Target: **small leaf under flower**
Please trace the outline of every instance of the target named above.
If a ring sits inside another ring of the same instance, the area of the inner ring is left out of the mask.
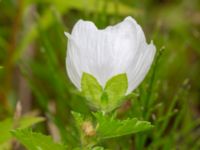
[[[82,77],[81,86],[83,96],[88,100],[89,104],[96,108],[101,110],[102,111],[107,112],[111,111],[116,108],[120,105],[123,99],[123,97],[125,97],[128,86],[128,82],[127,77],[125,73],[117,75],[108,80],[106,84],[104,90],[103,88],[98,82],[96,78],[91,75],[87,73],[83,73]]]

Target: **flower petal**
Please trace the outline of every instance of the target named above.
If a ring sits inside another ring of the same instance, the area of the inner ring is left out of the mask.
[[[130,65],[128,72],[129,85],[128,89],[127,94],[134,90],[143,80],[150,68],[154,58],[156,51],[156,49],[153,43],[150,44],[145,46],[144,45],[143,52],[137,57],[139,58],[134,68],[133,69]],[[141,50],[142,52],[142,49]]]
[[[155,48],[153,44],[147,45],[146,41],[145,36],[141,28],[133,18],[127,17],[122,22],[117,24],[113,26],[109,26],[104,29],[97,29],[93,22],[87,21],[79,20],[74,27],[71,34],[65,33],[68,38],[68,47],[67,58],[66,62],[68,74],[71,80],[78,89],[81,89],[80,84],[83,71],[91,74],[97,79],[103,87],[109,79],[115,75],[122,73],[127,73],[129,84],[128,92],[129,92],[136,88],[143,79],[149,69],[154,57],[155,52]]]

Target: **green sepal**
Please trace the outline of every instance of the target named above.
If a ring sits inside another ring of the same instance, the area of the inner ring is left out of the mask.
[[[83,73],[81,83],[81,87],[83,96],[86,98],[89,104],[90,105],[95,108],[101,111],[105,112],[109,112],[116,108],[122,103],[123,99],[123,97],[125,97],[127,89],[128,89],[128,81],[127,77],[125,73],[114,76],[110,79],[107,82],[104,89],[101,85],[100,85],[96,78],[91,75],[87,73]]]
[[[101,104],[101,96],[103,92],[103,89],[96,79],[91,75],[87,73],[84,72],[82,76],[81,83],[81,88],[83,96],[87,99],[89,103],[92,107],[99,108]]]
[[[122,103],[123,97],[125,97],[127,89],[128,89],[128,80],[126,75],[125,73],[123,74],[119,74],[115,76],[108,80],[105,86],[104,91],[107,95],[108,99],[107,105],[102,107],[104,108],[103,109],[107,111],[111,111],[116,108]]]

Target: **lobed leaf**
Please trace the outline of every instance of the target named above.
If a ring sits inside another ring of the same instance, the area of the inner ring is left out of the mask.
[[[136,133],[150,129],[154,126],[149,122],[147,121],[140,121],[136,118],[129,119],[123,120],[118,120],[108,116],[103,116],[103,115],[99,113],[96,113],[94,114],[97,119],[98,122],[97,133],[100,137],[101,138],[105,139],[106,138],[110,138],[117,137],[125,135],[127,135],[131,134]]]
[[[8,141],[12,138],[12,136],[10,132],[13,128],[14,122],[12,118],[8,118],[6,119],[1,122],[0,123],[0,144],[3,144]],[[37,123],[44,121],[44,118],[40,117],[30,116],[26,115],[28,116],[23,116],[23,117],[19,119],[18,126],[16,126],[20,129],[26,128]]]
[[[54,142],[52,138],[49,136],[44,135],[40,133],[32,132],[32,131],[28,129],[26,129],[18,130],[20,129],[12,131],[13,136],[15,136],[17,140],[18,140],[29,150],[64,150],[66,149],[65,146]]]

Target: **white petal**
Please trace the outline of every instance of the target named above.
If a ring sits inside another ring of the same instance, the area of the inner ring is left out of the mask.
[[[141,81],[142,81],[152,62],[155,51],[155,46],[153,50],[151,45],[148,46],[143,32],[140,26],[136,22],[133,18],[127,17],[124,21],[114,26],[110,26],[102,30],[98,30],[95,25],[91,22],[87,21],[79,20],[74,27],[71,34],[65,33],[68,38],[68,47],[67,58],[66,62],[68,75],[76,87],[80,90],[80,85],[82,73],[85,72],[92,74],[99,81],[102,86],[104,86],[108,79],[117,74],[122,73],[127,73],[128,77],[129,85],[128,93],[129,92],[136,88]]]
[[[150,68],[154,58],[156,51],[156,49],[152,42],[151,44],[145,46],[143,50],[142,49],[140,50],[144,52],[137,57],[139,58],[136,64],[135,68],[131,68],[131,65],[130,67],[128,71],[127,71],[128,73],[129,85],[127,94],[134,90],[143,80]]]
[[[68,39],[68,49],[66,62],[68,75],[69,76],[71,80],[78,89],[80,89],[80,82],[82,74],[82,72],[86,72],[89,73],[85,68],[87,67],[88,63],[86,60],[91,60],[89,57],[90,56],[92,56],[86,51],[87,47],[84,45],[88,44],[84,42],[86,42],[85,37],[87,40],[87,37],[90,31],[90,26],[87,26],[87,23],[81,20],[77,22],[73,29],[71,36],[66,35],[71,38]],[[88,57],[87,56],[88,54]]]

